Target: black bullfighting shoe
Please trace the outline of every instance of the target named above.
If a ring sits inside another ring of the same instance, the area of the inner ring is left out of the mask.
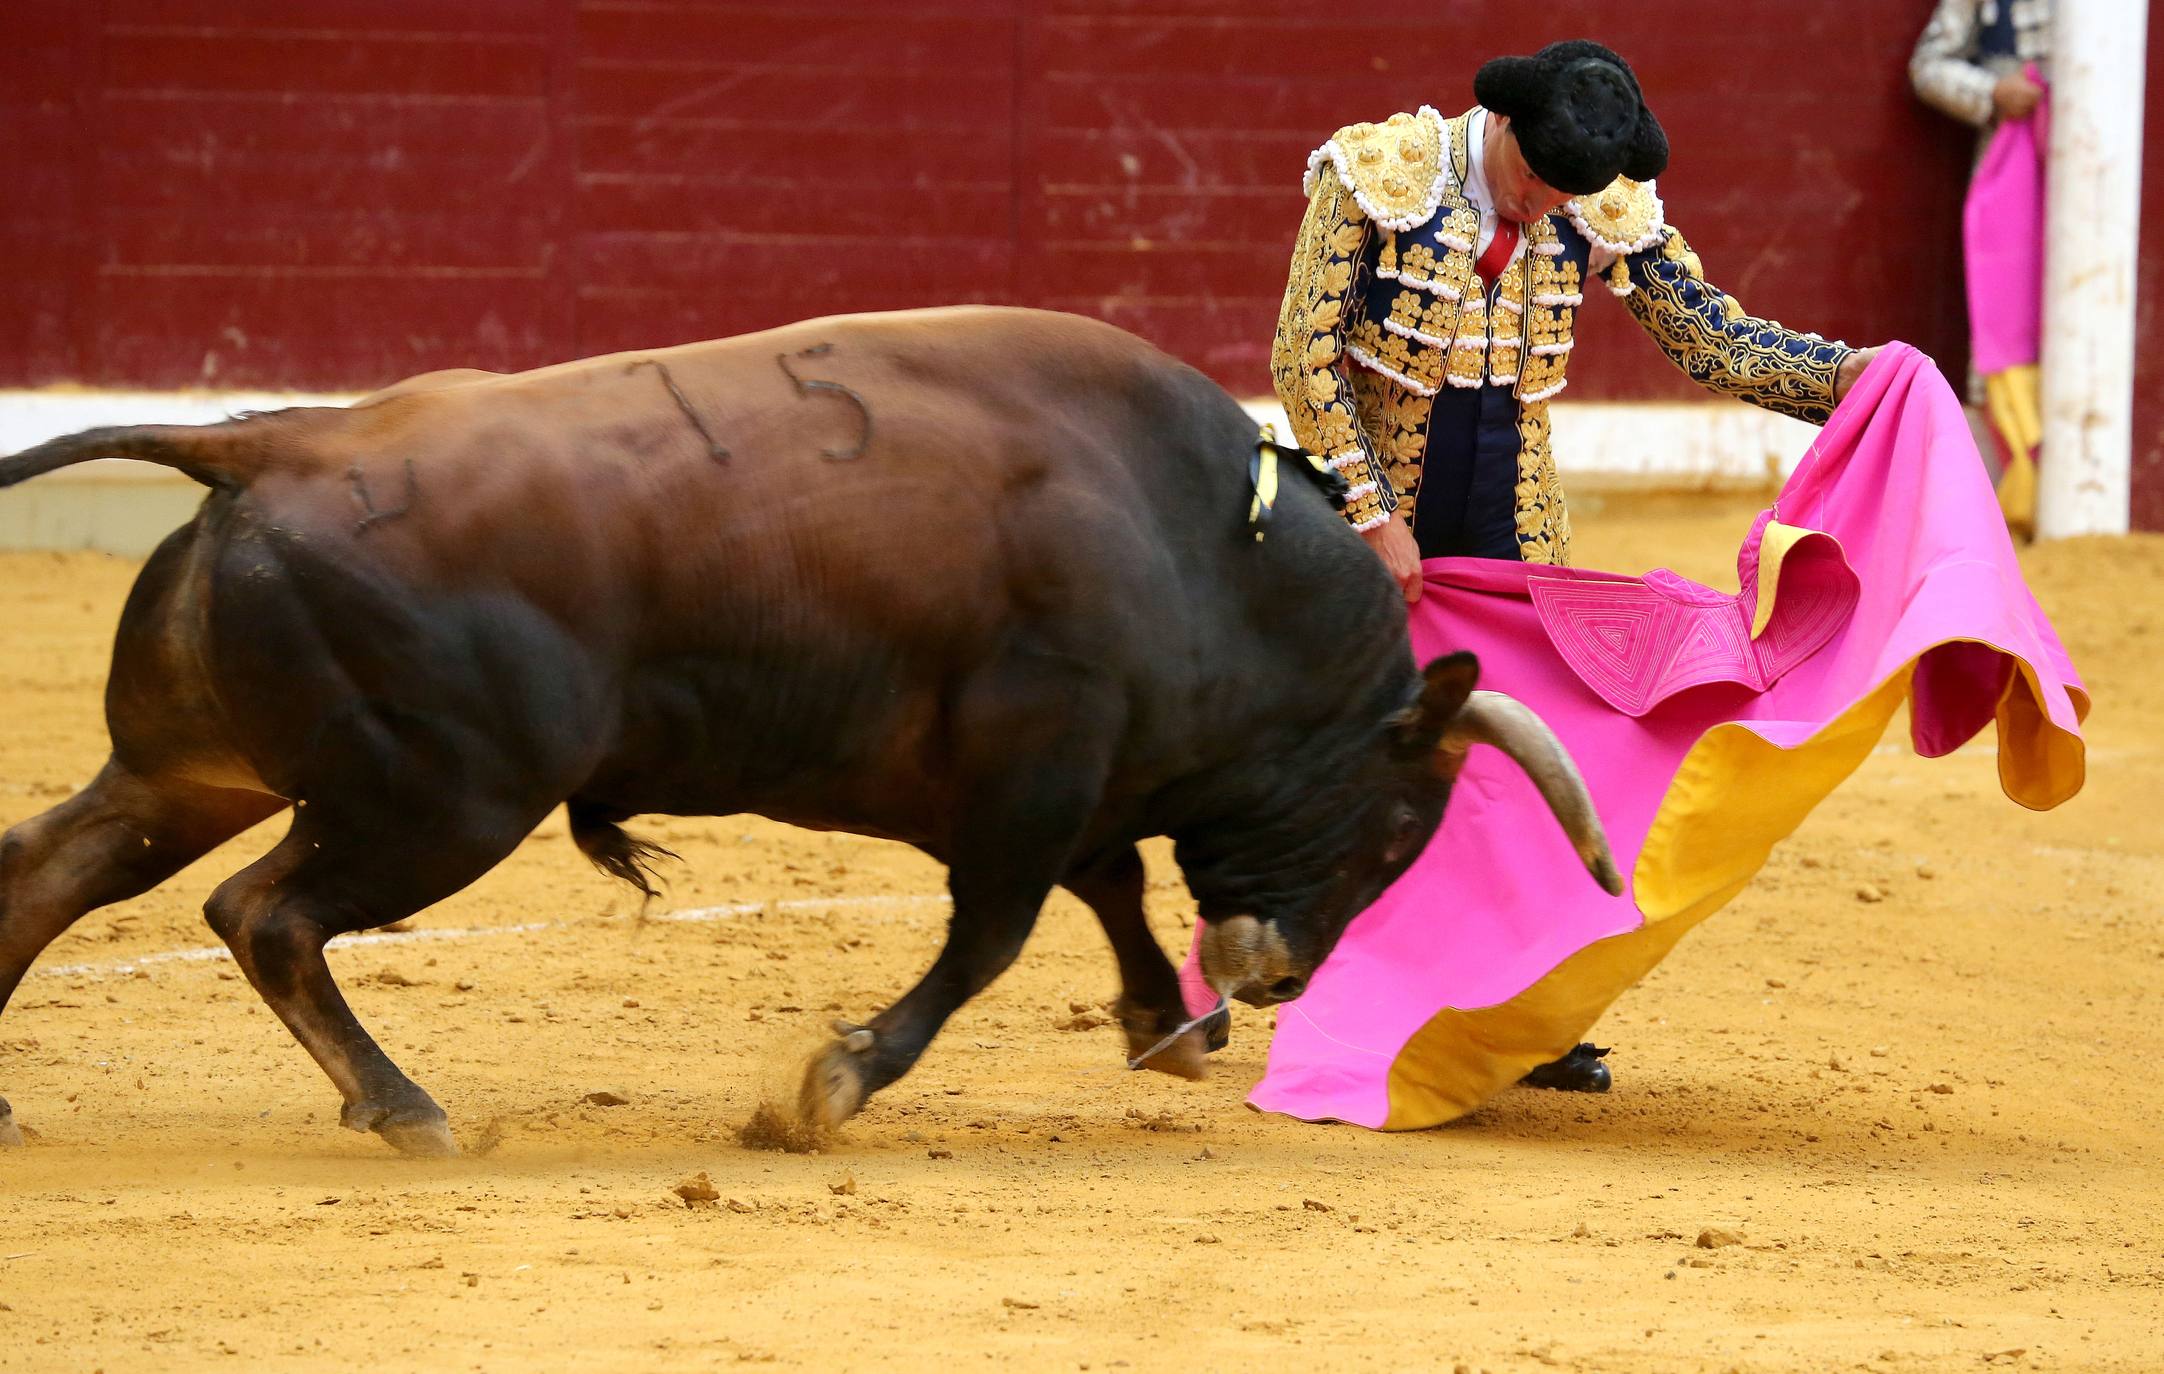
[[[1613,1086],[1610,1067],[1602,1061],[1611,1050],[1588,1043],[1580,1043],[1570,1052],[1557,1060],[1536,1067],[1520,1080],[1525,1085],[1562,1091],[1604,1093]]]

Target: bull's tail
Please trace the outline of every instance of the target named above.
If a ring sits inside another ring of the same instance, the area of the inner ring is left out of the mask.
[[[98,428],[55,439],[0,460],[0,489],[82,462],[108,458],[132,459],[170,467],[213,489],[239,489],[271,470],[298,461],[298,450],[274,416],[261,416],[204,426],[160,425]]]

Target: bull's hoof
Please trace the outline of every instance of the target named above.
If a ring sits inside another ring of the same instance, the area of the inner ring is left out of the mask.
[[[1231,1017],[1229,1007],[1220,1007],[1201,1024],[1207,1051],[1213,1053],[1223,1050],[1229,1045],[1229,1034]]]
[[[11,1108],[5,1099],[0,1099],[0,1149],[23,1148],[26,1143],[22,1130],[14,1121]]]
[[[828,1045],[808,1063],[799,1094],[799,1116],[805,1125],[821,1132],[835,1131],[859,1111],[867,1097],[862,1058],[870,1050],[870,1041],[863,1042],[861,1050],[851,1047],[859,1041],[855,1031],[845,1039]]]
[[[1114,1007],[1127,1042],[1130,1067],[1151,1069],[1195,1082],[1207,1077],[1206,1054],[1215,1047],[1207,1042],[1213,1017],[1189,1028],[1167,1044],[1161,1042],[1181,1025],[1184,1018],[1144,1009],[1123,999]],[[1220,1011],[1219,1015],[1229,1024],[1229,1012]]]
[[[449,1128],[446,1114],[431,1101],[422,1106],[395,1109],[372,1103],[349,1104],[341,1110],[341,1124],[351,1130],[374,1133],[408,1158],[450,1158],[461,1153]]]
[[[1562,1091],[1605,1093],[1612,1087],[1612,1071],[1602,1060],[1611,1051],[1588,1043],[1581,1043],[1563,1057],[1535,1068],[1520,1080],[1525,1085]]]

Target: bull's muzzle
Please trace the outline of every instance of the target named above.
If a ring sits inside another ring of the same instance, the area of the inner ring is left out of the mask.
[[[1210,986],[1221,994],[1254,1006],[1267,1006],[1297,998],[1306,988],[1309,970],[1299,967],[1275,928],[1252,916],[1240,915],[1204,925],[1201,948],[1202,973]]]

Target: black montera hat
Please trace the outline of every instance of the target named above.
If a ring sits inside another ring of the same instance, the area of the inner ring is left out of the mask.
[[[1619,55],[1602,45],[1583,39],[1550,44],[1531,57],[1499,57],[1484,64],[1475,75],[1474,94],[1483,108],[1508,117],[1530,170],[1557,190],[1581,196],[1603,189],[1620,174],[1642,182],[1656,177],[1668,163],[1668,146],[1664,132],[1646,106],[1634,74]]]

